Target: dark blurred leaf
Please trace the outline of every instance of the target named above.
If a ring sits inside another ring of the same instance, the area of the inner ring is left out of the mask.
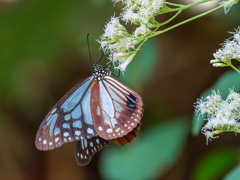
[[[235,168],[231,170],[223,179],[224,180],[236,180],[240,179],[240,164],[238,164],[238,165],[234,167]]]
[[[159,123],[143,132],[140,132],[140,136],[130,144],[122,147],[120,146],[113,146],[105,150],[102,155],[100,161],[100,171],[104,179],[115,180],[131,180],[135,179],[139,180],[154,179],[160,176],[165,172],[175,163],[182,151],[188,134],[189,128],[188,118],[181,118],[174,121],[170,120],[164,123]]]
[[[202,157],[196,165],[193,172],[193,180],[216,180],[223,176],[237,161],[237,159],[238,153],[236,149],[232,149],[228,148],[229,149],[224,148],[226,149],[220,149],[214,150],[208,153],[203,157]],[[240,178],[237,178],[233,180],[236,180]]]
[[[146,42],[144,44],[138,52],[131,63],[128,66],[125,73],[119,77],[119,80],[128,86],[132,88],[137,89],[141,88],[149,79],[150,78],[159,59],[158,60],[159,52],[159,48],[156,39],[152,38],[153,39],[150,39]]]
[[[234,89],[234,91],[239,92],[240,90],[240,74],[233,70],[229,71],[228,71],[221,76],[220,77],[213,86],[205,91],[200,97],[201,99],[202,97],[204,98],[212,93],[212,90],[219,90],[221,95],[223,99],[226,99],[229,93],[229,89]],[[199,133],[203,124],[204,124],[204,120],[205,116],[196,116],[194,113],[193,117],[192,130],[192,134],[196,137]]]

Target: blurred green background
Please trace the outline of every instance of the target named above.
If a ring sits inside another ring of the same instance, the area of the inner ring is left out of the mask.
[[[112,144],[94,156],[91,163],[85,167],[79,167],[75,161],[74,148],[74,143],[69,143],[57,149],[46,152],[38,151],[35,147],[34,142],[37,129],[47,113],[64,94],[79,81],[91,74],[92,69],[87,48],[87,33],[90,33],[90,43],[92,58],[96,59],[101,52],[99,45],[96,41],[103,32],[103,27],[114,13],[119,14],[122,5],[116,4],[113,9],[112,1],[105,0],[74,0],[70,1],[56,0],[0,0],[0,144],[0,179],[15,180],[48,180],[64,180],[69,179],[74,180],[123,179],[140,180],[156,179],[167,180],[195,180],[234,179],[239,173],[239,166],[234,167],[238,162],[240,139],[232,133],[224,134],[207,145],[204,135],[199,134],[199,128],[193,131],[195,138],[191,134],[192,117],[194,110],[193,104],[202,93],[216,82],[220,75],[229,70],[228,68],[213,68],[209,63],[213,54],[223,41],[231,36],[227,31],[234,31],[240,23],[240,16],[239,5],[234,6],[228,15],[224,15],[223,9],[163,34],[146,42],[133,61],[127,68],[125,76],[121,75],[119,80],[135,90],[141,95],[145,105],[145,110],[139,135],[132,143],[122,147]],[[206,10],[205,7],[199,7],[200,11],[188,10],[164,28],[186,19]],[[172,16],[168,14],[156,19],[162,22]],[[131,31],[133,27],[127,27]],[[223,87],[227,89],[233,87]]]

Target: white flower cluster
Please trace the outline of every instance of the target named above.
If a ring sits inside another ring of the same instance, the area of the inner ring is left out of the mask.
[[[240,94],[235,92],[231,89],[230,92],[226,100],[223,100],[219,92],[213,91],[212,90],[212,94],[208,96],[204,99],[198,99],[198,100],[195,107],[196,109],[196,114],[203,115],[203,114],[207,114],[207,121],[205,125],[203,126],[202,131],[208,139],[213,138],[214,135],[225,131],[239,131],[239,124],[238,120],[240,119]]]
[[[108,59],[115,63],[119,65],[115,67],[125,72],[126,67],[132,60],[135,55],[136,51],[135,45],[136,45],[143,41],[145,36],[151,35],[152,31],[148,28],[156,27],[157,23],[155,20],[154,16],[158,14],[160,10],[163,6],[163,0],[112,0],[115,2],[121,1],[124,6],[123,11],[119,17],[112,17],[110,21],[105,25],[104,32],[98,41],[101,45],[101,47],[105,54],[109,54]],[[139,25],[132,34],[128,33],[128,32],[122,24],[121,26],[120,20],[127,22],[125,23],[130,23],[134,24]]]
[[[160,10],[163,6],[163,1],[161,0],[123,0],[122,2],[125,6],[124,10],[121,14],[123,21],[128,22],[130,22],[137,25],[141,25],[143,24],[147,26],[148,27],[155,27],[154,24],[151,24],[151,21],[154,22],[154,16],[158,15],[158,14]],[[114,0],[113,1],[117,2],[120,0]]]
[[[235,32],[231,33],[234,35],[229,39],[228,39],[223,43],[222,48],[220,48],[217,52],[213,54],[216,59],[209,61],[214,65],[212,66],[219,67],[230,66],[232,65],[231,60],[235,59],[236,60],[240,61],[240,27],[238,27],[238,28]]]

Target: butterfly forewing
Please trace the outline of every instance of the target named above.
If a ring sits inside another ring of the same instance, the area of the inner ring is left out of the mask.
[[[119,137],[123,137],[133,130],[137,125],[142,117],[143,109],[143,103],[141,97],[134,91],[110,76],[105,76],[103,81],[96,82],[92,81],[92,84],[95,83],[92,87],[91,96],[92,94],[91,103],[91,111],[93,119],[93,123],[96,131],[99,136],[105,139],[115,139]]]
[[[50,150],[56,148],[60,146],[64,143],[70,142],[82,139],[91,138],[97,135],[93,125],[91,114],[90,103],[91,93],[91,83],[94,77],[90,76],[90,77],[79,83],[68,92],[53,108],[48,114],[45,118],[40,126],[39,130],[38,130],[35,142],[36,146],[39,150]]]
[[[80,166],[83,166],[89,164],[90,161],[94,154],[100,150],[101,149],[108,144],[109,144],[109,141],[101,138],[102,137],[96,136],[95,136],[90,139],[85,139],[78,141],[77,140],[75,144],[76,150],[75,150],[77,162]]]

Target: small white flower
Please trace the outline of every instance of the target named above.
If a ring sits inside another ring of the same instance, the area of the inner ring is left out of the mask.
[[[128,33],[124,26],[120,24],[119,19],[120,18],[112,17],[111,16],[111,20],[105,25],[104,33],[101,37],[102,40],[106,40],[110,41],[107,43],[112,43],[117,41],[119,39],[125,36],[126,35],[128,35]]]
[[[125,70],[127,66],[132,60],[134,56],[134,54],[132,54],[126,58],[122,59],[123,60],[119,62],[121,62],[119,66],[119,68],[121,71],[125,71]]]
[[[129,22],[140,25],[140,24],[144,24],[148,26],[149,27],[153,27],[153,24],[151,24],[150,20],[154,18],[154,16],[158,14],[160,9],[164,7],[163,6],[164,0],[134,0],[136,1],[128,0],[122,0],[122,4],[125,5],[121,14],[123,21],[127,22],[125,23]],[[112,1],[119,2],[119,0],[118,0],[114,0]]]
[[[133,33],[135,37],[141,36],[145,36],[150,35],[152,31],[148,28],[147,29],[146,25],[142,24],[142,25],[135,29],[134,33]]]
[[[224,13],[227,14],[230,10],[230,9],[233,5],[237,4],[239,0],[223,0],[218,4],[222,5],[220,4],[224,4]]]
[[[229,66],[223,63],[213,63],[213,67],[224,67]]]

